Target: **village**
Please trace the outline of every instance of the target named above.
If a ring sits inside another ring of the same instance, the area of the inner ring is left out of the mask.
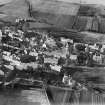
[[[79,0],[71,1],[73,0],[1,0],[0,3],[0,105],[83,105],[105,105],[105,8],[103,1]]]
[[[58,38],[58,39],[46,32],[38,30],[31,30],[23,31],[22,27],[23,23],[27,21],[26,19],[19,18],[18,20],[17,18],[15,23],[16,25],[14,29],[11,28],[11,25],[2,27],[0,31],[0,38],[1,46],[0,44],[1,50],[1,57],[0,74],[1,86],[4,88],[12,87],[13,88],[17,86],[17,85],[22,86],[26,85],[27,86],[36,86],[35,84],[33,85],[33,84],[35,80],[40,81],[42,81],[48,85],[57,86],[57,87],[73,89],[76,91],[80,91],[85,90],[85,91],[90,90],[93,92],[98,93],[102,93],[103,89],[95,87],[86,82],[86,79],[80,79],[81,77],[80,73],[87,71],[94,70],[95,68],[104,69],[105,61],[105,45],[100,43],[89,44],[85,43],[78,43],[73,41],[73,39],[69,39],[64,37]],[[76,96],[72,96],[71,99],[73,98],[73,100],[78,102],[78,98],[74,98]],[[80,97],[77,94],[76,97]],[[77,76],[80,75],[80,77]]]

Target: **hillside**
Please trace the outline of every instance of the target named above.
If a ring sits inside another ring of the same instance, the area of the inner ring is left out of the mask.
[[[27,4],[26,5],[25,0],[11,0],[11,2],[7,3],[2,7],[0,8],[0,12],[4,13],[2,14],[5,15],[2,19],[4,20],[11,21],[15,21],[13,20],[17,17],[21,17],[26,18],[28,17],[28,12],[27,14],[28,9]]]
[[[98,14],[98,16],[99,14],[101,18],[100,21],[100,27],[99,32],[101,33],[105,33],[105,29],[104,31],[105,25],[105,19],[102,17],[105,17],[105,6],[92,4],[80,4],[82,5],[75,3],[68,3],[63,1],[53,0],[39,0],[33,1],[35,0],[29,0],[30,2],[31,7],[32,11],[31,9],[32,14],[31,15],[36,19],[44,20],[48,22],[46,23],[52,24],[52,26],[57,27],[68,29],[72,29],[71,28],[76,30],[81,31],[87,30],[88,23],[90,23],[93,19],[94,15]],[[77,16],[78,14],[78,18]],[[91,27],[90,25],[89,27]]]
[[[9,21],[13,22],[14,21],[16,17],[30,18],[30,16],[29,15],[31,14],[32,17],[39,21],[39,20],[42,22],[37,22],[32,24],[32,27],[42,27],[40,28],[47,27],[56,27],[66,29],[74,29],[79,31],[83,31],[87,29],[87,23],[88,23],[92,20],[92,16],[90,15],[95,15],[93,14],[97,13],[101,15],[105,15],[105,13],[104,6],[97,5],[89,4],[82,4],[82,5],[75,3],[69,3],[62,1],[58,0],[9,0],[11,2],[8,2],[8,0],[6,0],[5,1],[4,5],[0,7],[0,17],[2,20]],[[105,29],[104,31],[105,25],[105,19],[101,19],[100,32],[105,33]],[[29,14],[29,8],[30,6],[30,11],[31,13]],[[7,1],[7,3],[5,2]],[[28,3],[26,2],[28,1]],[[77,16],[78,14],[78,18]]]

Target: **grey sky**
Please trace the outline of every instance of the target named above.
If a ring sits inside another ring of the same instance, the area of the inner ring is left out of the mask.
[[[85,2],[85,3],[88,3],[91,4],[92,3],[92,4],[102,4],[105,5],[105,0],[58,0],[58,1],[65,1],[65,2],[75,2],[75,3],[79,3],[80,1],[84,3]],[[0,0],[0,4],[4,3],[9,2],[13,0]],[[38,0],[37,0],[38,1]],[[40,0],[39,0],[40,1]]]
[[[59,0],[59,1],[72,2],[79,3],[80,1],[83,2],[91,4],[101,4],[105,5],[105,0]]]
[[[13,0],[0,0],[0,4],[8,3],[9,2]]]

